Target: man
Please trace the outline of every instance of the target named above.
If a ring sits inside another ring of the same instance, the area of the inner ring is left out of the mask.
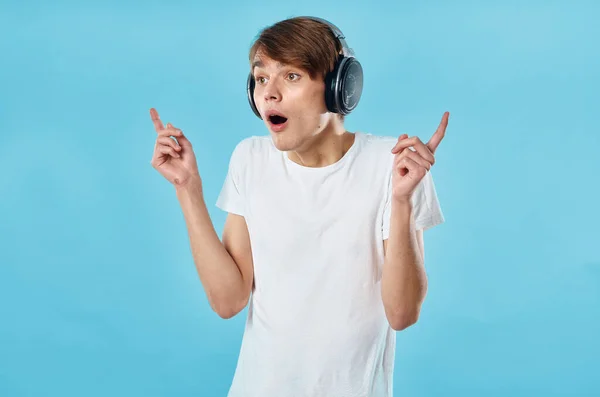
[[[395,332],[416,323],[427,287],[424,265],[423,230],[444,222],[430,171],[434,161],[434,154],[445,133],[449,113],[445,113],[439,127],[428,144],[408,135],[392,138],[345,130],[343,114],[332,112],[326,100],[327,83],[344,47],[332,28],[320,20],[300,17],[287,19],[263,30],[250,52],[251,69],[249,99],[256,114],[263,119],[270,135],[247,137],[237,145],[231,157],[227,177],[216,205],[228,212],[221,242],[216,234],[203,199],[201,181],[191,144],[182,131],[169,124],[164,128],[155,109],[150,112],[158,134],[152,165],[174,185],[187,225],[194,262],[212,308],[223,318],[232,317],[250,304],[239,360],[228,397],[355,396],[392,396],[392,380],[395,348]]]

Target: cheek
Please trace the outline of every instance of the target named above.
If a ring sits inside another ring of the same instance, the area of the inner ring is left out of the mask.
[[[314,120],[314,122],[319,123],[324,122],[325,120],[324,116],[326,116],[327,110],[322,92],[314,91],[306,94],[301,99],[296,102],[300,105],[298,109],[300,111],[300,115],[303,119],[307,119]]]
[[[326,104],[325,102],[324,89],[322,88],[313,92],[312,99],[312,101],[317,111],[322,114],[327,112]]]
[[[292,104],[291,108],[294,109],[291,118],[301,120],[301,126],[310,130],[318,128],[327,123],[328,118],[327,109],[325,103],[323,89],[314,88],[300,91],[288,96],[288,100]]]

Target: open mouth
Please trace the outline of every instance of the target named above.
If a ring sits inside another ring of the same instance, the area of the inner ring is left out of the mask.
[[[279,115],[270,115],[268,118],[271,123],[275,125],[277,125],[284,124],[287,120],[287,118]]]

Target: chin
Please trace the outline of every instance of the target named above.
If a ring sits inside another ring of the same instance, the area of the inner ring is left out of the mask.
[[[283,137],[279,134],[275,134],[271,133],[272,142],[277,149],[281,151],[288,151],[292,150],[294,145],[293,145],[289,142]]]
[[[290,151],[294,150],[298,147],[300,143],[297,138],[291,137],[292,139],[284,133],[275,133],[271,132],[271,136],[273,144],[278,150],[283,151]]]

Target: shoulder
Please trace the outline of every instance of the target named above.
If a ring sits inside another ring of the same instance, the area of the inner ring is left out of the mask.
[[[396,143],[398,138],[393,136],[381,135],[376,135],[371,133],[363,132],[359,132],[362,136],[362,138],[364,149],[371,151],[379,151],[377,152],[386,151],[391,153],[391,150]]]
[[[392,149],[397,142],[397,136],[377,135],[364,132],[360,132],[362,140],[362,152],[369,156],[370,156],[387,161],[391,161],[394,156],[391,152]]]
[[[365,142],[372,145],[383,145],[383,146],[391,144],[393,145],[398,140],[398,136],[386,135],[380,135],[362,131],[358,131],[363,137]]]

